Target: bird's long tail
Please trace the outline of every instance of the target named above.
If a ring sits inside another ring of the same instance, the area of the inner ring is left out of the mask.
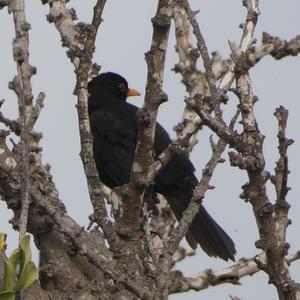
[[[236,252],[234,244],[232,240],[228,235],[216,222],[209,214],[203,206],[201,206],[192,223],[189,229],[187,236],[187,240],[192,247],[194,243],[189,241],[190,238],[197,241],[203,250],[210,256],[219,257],[227,261],[229,259],[234,260],[234,255]]]
[[[236,252],[234,243],[228,235],[217,223],[209,214],[203,206],[201,205],[198,212],[194,218],[192,223],[186,235],[186,238],[189,244],[192,248],[196,248],[198,243],[208,256],[219,257],[227,261],[229,259],[234,260],[234,256]],[[177,219],[180,220],[181,218],[183,209],[182,204],[179,200],[172,197],[168,197],[168,201]]]

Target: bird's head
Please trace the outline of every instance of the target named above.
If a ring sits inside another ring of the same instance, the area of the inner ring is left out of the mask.
[[[105,72],[107,73],[102,73],[99,75],[93,78],[88,84],[88,91],[90,95],[95,93],[108,94],[113,95],[120,99],[126,101],[127,96],[137,96],[141,94],[138,91],[134,89],[128,88],[128,84],[125,78],[124,79],[121,75],[111,72]]]
[[[126,101],[128,96],[137,96],[141,94],[137,90],[129,88],[126,79],[120,75],[112,72],[105,72],[107,73],[102,73],[92,79],[88,84],[88,91],[90,96],[89,99],[89,113],[101,105],[101,102],[105,101],[112,101],[117,100]]]

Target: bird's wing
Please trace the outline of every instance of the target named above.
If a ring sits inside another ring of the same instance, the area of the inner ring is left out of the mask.
[[[117,118],[110,112],[98,110],[98,111],[92,113],[91,118],[91,128],[94,139],[93,145],[94,149],[94,155],[100,179],[111,188],[128,182],[130,177],[131,168],[134,156],[137,132],[136,123],[131,120],[127,120],[121,117]]]
[[[189,159],[187,155],[182,154],[176,155],[176,154],[171,160],[161,171],[157,176],[155,180],[157,191],[163,194],[166,193],[170,195],[184,199],[182,203],[180,203],[181,207],[181,211],[186,209],[190,201],[192,194],[192,190],[197,184],[197,179],[194,174],[195,169],[193,165]],[[158,123],[157,123],[155,135],[154,150],[157,157],[171,142],[171,140],[165,129]]]

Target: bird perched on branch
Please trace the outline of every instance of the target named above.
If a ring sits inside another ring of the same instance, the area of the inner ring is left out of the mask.
[[[127,82],[121,75],[110,72],[99,75],[89,82],[88,87],[89,97],[88,108],[93,139],[93,152],[100,179],[104,184],[111,188],[122,185],[129,182],[137,140],[138,124],[136,113],[139,108],[125,101],[128,96],[140,95],[136,90],[128,88]],[[163,195],[167,200],[176,218],[180,220],[183,212],[190,203],[193,191],[198,182],[194,174],[195,168],[186,155],[182,154],[175,157],[166,165],[154,179],[154,191]],[[197,244],[210,256],[219,257],[225,260],[234,260],[235,249],[233,241],[208,213],[202,204],[187,233],[186,237],[191,247],[196,248]],[[156,157],[170,144],[171,140],[168,134],[160,124],[156,122],[155,138],[153,148]]]

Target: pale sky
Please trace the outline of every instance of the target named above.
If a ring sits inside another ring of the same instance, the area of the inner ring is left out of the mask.
[[[35,130],[43,132],[43,162],[52,165],[51,174],[70,215],[80,224],[86,226],[91,209],[88,197],[86,183],[79,154],[79,141],[77,115],[75,107],[76,99],[72,93],[75,81],[73,69],[65,54],[66,49],[61,48],[59,35],[53,24],[49,25],[45,16],[48,12],[48,6],[42,6],[40,1],[26,1],[27,9],[27,21],[31,24],[30,39],[30,63],[37,67],[37,72],[32,81],[35,98],[41,90],[46,93],[45,106]],[[276,132],[277,126],[273,113],[280,104],[285,106],[290,112],[288,123],[288,137],[296,140],[295,144],[289,148],[289,184],[292,188],[288,195],[288,201],[291,205],[290,216],[293,223],[288,228],[287,242],[291,244],[290,253],[300,249],[300,241],[299,237],[300,219],[297,214],[300,210],[300,204],[296,195],[300,194],[297,180],[300,176],[300,161],[296,154],[299,150],[299,132],[297,119],[300,113],[299,94],[300,62],[298,57],[291,57],[278,61],[266,57],[251,72],[254,94],[260,98],[255,107],[255,112],[261,132],[266,135],[264,150],[267,168],[270,172],[274,172],[275,162],[278,157]],[[102,66],[102,71],[115,71],[126,77],[130,85],[140,90],[142,97],[134,99],[137,105],[142,105],[147,71],[143,53],[149,50],[152,32],[151,19],[155,13],[157,2],[135,0],[125,1],[109,0],[106,5],[96,45],[95,61]],[[251,206],[240,199],[241,187],[247,180],[245,172],[229,166],[228,156],[224,155],[226,163],[218,166],[211,183],[216,186],[215,190],[208,192],[203,204],[235,241],[237,252],[236,258],[251,257],[259,252],[254,245],[258,235]],[[240,1],[193,0],[190,5],[195,9],[200,9],[198,16],[200,26],[210,52],[218,50],[225,59],[229,56],[228,40],[239,43],[241,35],[240,23],[244,22],[246,11]],[[260,3],[261,14],[255,33],[259,45],[263,30],[283,39],[289,39],[299,34],[300,22],[299,14],[300,4],[298,0],[275,1],[267,0]],[[269,278],[261,272],[241,280],[242,285],[236,286],[228,284],[208,289],[199,293],[191,292],[170,297],[174,300],[185,299],[229,299],[229,295],[236,295],[244,300],[257,299],[277,299],[275,288],[267,284]],[[2,109],[6,116],[12,117],[16,115],[16,96],[7,88],[8,82],[16,75],[16,68],[12,58],[11,45],[14,33],[12,15],[8,15],[6,10],[0,10],[0,99],[6,99]],[[185,90],[180,84],[180,76],[174,74],[171,70],[178,59],[174,49],[174,28],[172,27],[170,37],[165,76],[164,88],[169,97],[169,101],[161,107],[158,120],[174,138],[173,126],[181,119]],[[216,270],[221,269],[232,264],[216,259],[210,259],[199,249],[195,257],[189,258],[178,266],[186,275],[191,276],[208,268]],[[208,139],[210,132],[206,129],[199,134],[199,143],[191,156],[199,175],[210,154]],[[0,231],[8,233],[8,252],[17,246],[17,236],[6,222],[11,216],[11,212],[7,211],[4,202],[0,202],[1,215],[0,222]],[[84,1],[74,0],[68,4],[76,7],[79,20],[90,21],[95,1]],[[236,99],[230,95],[230,105],[223,107],[225,116],[229,119],[237,103]],[[296,262],[291,268],[293,279],[300,283],[300,262]],[[274,201],[274,189],[269,185],[269,198]]]

